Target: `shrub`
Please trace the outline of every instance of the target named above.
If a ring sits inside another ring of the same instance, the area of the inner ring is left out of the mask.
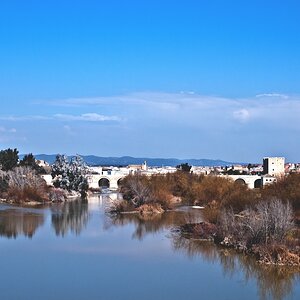
[[[131,202],[126,200],[120,200],[122,201],[116,200],[111,202],[107,210],[107,212],[111,213],[112,214],[118,214],[124,212],[128,212],[134,210],[135,208]]]
[[[142,205],[152,203],[159,203],[164,210],[170,208],[172,195],[170,191],[170,188],[164,175],[156,175],[149,177],[138,174],[135,175],[130,175],[123,179],[121,183],[121,191],[123,195],[123,199],[129,202],[136,208]]]
[[[262,201],[255,205],[255,207],[247,209],[242,215],[235,215],[232,209],[223,210],[219,219],[219,226],[222,230],[221,235],[226,236],[231,236],[237,242],[241,241],[247,245],[248,247],[255,244],[279,243],[283,242],[287,234],[293,225],[292,218],[293,216],[291,207],[289,203],[285,203],[278,199],[273,199],[269,201]]]
[[[151,196],[150,184],[148,179],[146,176],[142,176],[142,175],[137,174],[135,175],[130,175],[123,179],[121,183],[121,191],[123,195],[124,200],[126,200],[132,203],[134,207],[138,207],[148,202],[150,202]]]
[[[18,156],[18,150],[16,149],[12,149],[8,148],[8,149],[0,151],[0,167],[3,171],[7,171],[11,170],[17,166],[18,164],[19,157]]]
[[[277,197],[281,199],[285,202],[289,202],[292,206],[294,210],[295,211],[300,210],[300,174],[294,173],[287,176],[285,176],[278,178],[277,182],[275,182],[271,185],[266,186],[262,190],[262,198],[266,199],[274,197]]]
[[[74,190],[80,193],[82,198],[86,198],[88,189],[88,184],[86,176],[87,172],[87,167],[85,163],[82,158],[78,155],[73,157],[69,163],[67,156],[63,155],[57,155],[54,163],[52,166],[51,174],[53,179],[55,179],[53,184],[57,188],[61,188],[70,191]]]
[[[18,167],[13,170],[7,173],[8,179],[8,184],[9,186],[7,192],[7,200],[18,202],[24,202],[33,201],[44,202],[49,200],[48,193],[48,188],[45,181],[39,176],[29,167]]]
[[[205,206],[205,207],[203,211],[205,217],[207,221],[213,223],[217,223],[218,220],[220,215],[221,210],[220,209],[220,203],[216,202],[217,201],[213,201],[209,203]]]
[[[224,207],[232,207],[236,213],[255,203],[257,198],[256,192],[249,190],[247,186],[234,183],[232,180],[223,177],[196,175],[186,172],[178,171],[174,173],[163,175],[153,175],[149,177],[138,174],[134,175],[130,175],[123,179],[121,186],[121,191],[125,200],[130,201],[136,207],[148,203],[160,203],[165,210],[172,206],[172,198],[179,197],[184,203],[193,204],[205,205],[207,208],[206,213],[210,215],[209,220],[216,220],[220,210]],[[214,201],[213,205],[208,204]]]
[[[53,202],[62,202],[66,200],[67,198],[67,196],[65,190],[58,188],[51,188],[49,191],[49,200]]]

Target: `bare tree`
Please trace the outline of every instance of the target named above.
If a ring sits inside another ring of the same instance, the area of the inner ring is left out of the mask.
[[[28,167],[23,167],[19,166],[10,171],[7,172],[8,187],[7,194],[7,199],[12,201],[19,202],[34,200],[40,202],[49,201],[47,186],[45,181],[38,175],[36,173],[32,168]]]
[[[145,179],[144,177],[139,175],[140,176],[135,176],[128,179],[126,183],[125,189],[129,191],[131,195],[130,196],[130,200],[133,204],[133,205],[137,207],[148,202],[151,198],[151,190],[149,185],[145,183]]]
[[[40,186],[45,184],[45,181],[39,176],[36,173],[32,168],[28,167],[18,167],[13,170],[7,172],[8,180],[10,188],[11,187],[24,188],[26,187],[37,188]]]
[[[284,203],[278,199],[273,199],[269,201],[263,201],[257,204],[254,209],[250,208],[243,212],[243,215],[235,215],[232,209],[226,210],[222,212],[219,221],[223,236],[230,236],[237,242],[243,242],[250,246],[253,244],[266,244],[269,242],[282,242],[286,236],[287,232],[293,227],[293,214],[292,209],[289,203]]]

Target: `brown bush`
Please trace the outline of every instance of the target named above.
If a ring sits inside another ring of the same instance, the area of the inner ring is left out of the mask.
[[[216,201],[211,201],[213,202],[208,203],[205,207],[203,211],[205,218],[208,222],[213,223],[217,223],[218,220],[220,215],[221,210],[220,207],[220,203]]]
[[[42,202],[49,201],[48,188],[45,181],[39,176],[35,172],[35,171],[28,167],[18,167],[13,170],[7,173],[9,187],[7,191],[7,200],[20,203],[25,202],[33,201]]]
[[[226,208],[231,207],[235,212],[239,212],[243,210],[248,207],[252,207],[256,205],[259,199],[259,194],[260,193],[255,190],[250,190],[246,185],[237,183],[231,183],[230,187],[228,191],[223,197],[221,201],[221,207]]]
[[[226,178],[215,176],[206,176],[202,181],[197,187],[197,204],[203,205],[207,204],[212,201],[216,201],[218,202],[222,201],[224,197],[231,189],[234,183]]]
[[[253,252],[256,256],[259,262],[265,264],[287,265],[288,266],[300,266],[300,257],[299,253],[294,253],[284,245],[273,244],[264,246],[260,245],[255,247],[253,247]]]
[[[281,199],[285,202],[289,202],[292,206],[295,212],[296,211],[300,211],[300,174],[295,173],[287,176],[285,176],[278,178],[277,182],[267,186],[262,189],[262,198],[267,199],[274,198],[272,197],[277,197]]]
[[[190,204],[194,204],[196,201],[198,197],[198,187],[199,185],[202,181],[204,177],[203,175],[196,175],[191,173],[180,171],[176,171],[178,172],[167,174],[165,177],[166,184],[169,186],[169,190],[172,194],[173,195],[179,197],[186,203]]]
[[[220,209],[224,207],[232,207],[236,213],[252,205],[256,202],[257,196],[255,192],[249,190],[247,186],[234,183],[232,180],[223,177],[215,176],[210,176],[196,175],[186,172],[178,171],[174,173],[163,175],[155,175],[148,177],[137,174],[128,176],[122,181],[121,191],[125,200],[130,201],[136,207],[148,203],[160,203],[164,209],[172,208],[172,198],[179,197],[184,203],[209,206],[206,211],[209,220],[216,220]],[[214,200],[218,205],[210,206],[207,205]]]
[[[12,186],[13,187],[9,187],[7,194],[7,200],[18,203],[25,202],[35,201],[38,202],[45,202],[49,201],[49,198],[46,190],[45,187],[38,187],[40,188],[27,186],[26,187],[22,187]]]
[[[130,175],[123,179],[121,183],[121,191],[123,195],[124,200],[130,202],[133,207],[139,207],[142,205],[152,203],[159,203],[163,208],[165,210],[169,208],[171,203],[172,195],[170,191],[170,187],[167,183],[166,178],[162,175],[157,175],[149,177],[137,174],[135,175]]]
[[[124,200],[130,201],[133,205],[133,206],[138,207],[150,201],[150,197],[151,195],[149,178],[148,177],[137,174],[135,175],[130,175],[124,178],[121,183],[121,188],[120,190],[123,195]]]
[[[172,197],[170,186],[167,181],[164,175],[156,175],[156,176],[152,176],[149,181],[150,193],[150,202],[152,202],[160,204],[163,209],[166,210],[170,208],[171,207]]]
[[[223,237],[230,236],[237,242],[241,242],[248,246],[248,247],[254,244],[283,243],[285,240],[289,232],[293,227],[292,216],[292,209],[288,203],[284,203],[278,199],[273,199],[270,201],[262,201],[255,205],[255,207],[247,209],[243,214],[235,215],[232,209],[223,210],[218,221],[219,221],[219,226],[222,232]]]
[[[53,202],[62,202],[66,200],[67,198],[66,191],[62,189],[52,187],[54,188],[50,188],[49,193],[49,200]]]
[[[149,215],[158,214],[164,212],[164,210],[160,204],[158,203],[153,203],[149,204],[144,204],[138,208],[138,212],[143,216],[144,215]]]
[[[134,205],[129,201],[125,200],[116,200],[112,202],[107,209],[107,213],[108,212],[112,214],[117,214],[125,212],[134,211],[135,209]]]
[[[194,187],[197,200],[194,203],[205,206],[204,212],[208,220],[212,222],[216,222],[220,212],[224,208],[230,208],[234,210],[234,212],[239,212],[250,206],[254,206],[258,199],[259,198],[257,192],[253,190],[251,190],[245,185],[238,184],[227,178],[216,176],[207,176],[199,184]]]

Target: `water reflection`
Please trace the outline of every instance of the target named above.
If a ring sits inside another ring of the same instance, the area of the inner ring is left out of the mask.
[[[78,259],[78,253],[67,252],[69,259],[75,262],[71,264],[77,271],[65,273],[65,268],[63,262],[66,256],[57,257],[57,253],[52,250],[53,240],[51,236],[51,247],[44,246],[46,268],[50,270],[54,264],[61,277],[60,283],[67,281],[70,286],[80,287],[80,281],[74,284],[75,277],[68,276],[79,271],[88,278],[87,282],[91,282],[89,289],[97,295],[93,299],[99,299],[99,277],[103,282],[103,289],[108,286],[106,295],[110,295],[114,281],[109,280],[115,276],[115,266],[117,260],[120,276],[119,281],[124,280],[124,274],[133,268],[137,273],[133,275],[143,279],[146,270],[153,273],[152,281],[156,278],[158,253],[162,250],[167,252],[160,262],[166,261],[161,270],[165,273],[166,282],[170,287],[170,297],[164,299],[184,299],[177,295],[177,291],[185,290],[195,291],[195,297],[185,297],[192,300],[202,295],[197,285],[199,275],[202,279],[202,286],[209,285],[205,280],[206,272],[210,270],[212,265],[217,266],[212,273],[223,271],[224,277],[220,284],[227,294],[237,285],[231,282],[237,278],[243,279],[238,292],[241,296],[245,292],[244,285],[257,290],[257,296],[261,299],[268,299],[299,298],[299,289],[295,288],[300,279],[296,269],[260,265],[251,257],[239,254],[232,250],[216,247],[213,243],[187,239],[180,236],[178,232],[172,229],[183,224],[203,221],[201,210],[184,208],[159,215],[144,217],[134,214],[126,214],[118,217],[105,215],[104,210],[110,198],[95,195],[88,203],[79,200],[47,206],[42,209],[24,208],[5,205],[0,205],[0,235],[9,238],[21,236],[32,237],[40,226],[44,224],[42,234],[37,235],[35,239],[26,244],[33,252],[19,253],[19,244],[14,241],[7,241],[8,249],[6,253],[8,264],[3,274],[10,272],[17,274],[16,270],[28,270],[28,265],[36,261],[36,249],[40,252],[40,246],[54,230],[57,236],[64,236],[64,243],[58,238],[57,245],[64,244],[60,251],[65,248],[74,249],[74,239],[66,234],[70,232],[81,236],[76,238],[76,245],[97,250],[90,259],[84,252],[80,254],[83,259]],[[11,275],[0,278],[7,291],[12,293],[16,290],[12,286]],[[148,249],[157,255],[140,256],[137,260],[132,258],[138,251],[134,248]],[[127,227],[124,231],[113,230],[104,235],[99,228],[104,221],[106,228]],[[114,248],[123,246],[130,255],[119,257]],[[188,277],[195,279],[195,285],[185,279],[184,270],[188,270],[194,276]],[[194,258],[196,262],[201,262],[203,267],[209,262],[207,269],[201,269],[198,264],[190,263],[186,256]],[[26,278],[32,282],[32,278],[20,273],[25,286],[31,287]],[[35,264],[35,269],[42,268],[36,274],[41,274],[44,270],[45,264]],[[87,291],[78,289],[78,298],[84,298]],[[94,266],[96,262],[102,267],[93,272],[88,271]],[[147,285],[143,287],[141,282],[141,293],[148,294]],[[68,294],[64,294],[66,299],[77,298]],[[17,299],[21,298],[15,295],[4,299]],[[62,288],[61,293],[68,293],[71,290]],[[49,285],[49,289],[57,283],[56,279]],[[97,251],[105,246],[105,254]],[[153,235],[146,240],[142,241],[147,234]],[[159,244],[164,235],[163,248]],[[108,272],[113,272],[113,277],[107,276]],[[90,220],[89,226],[86,231],[82,232],[87,225]],[[157,290],[163,290],[163,286],[158,286]],[[51,222],[49,227],[49,222],[43,222],[46,218]],[[38,282],[40,275],[33,279]],[[5,238],[1,247],[5,248]],[[21,255],[25,255],[19,260],[15,260]],[[166,284],[157,280],[156,284]],[[139,240],[133,242],[130,237]],[[176,265],[179,256],[181,262]],[[25,264],[21,269],[19,263]],[[171,240],[171,248],[167,241]],[[114,299],[123,299],[121,296]],[[216,296],[209,299],[218,299]],[[124,288],[128,286],[125,281]]]
[[[299,269],[289,267],[271,266],[258,264],[254,258],[249,256],[237,253],[235,250],[221,248],[216,246],[210,242],[206,242],[188,239],[181,237],[175,230],[172,234],[172,239],[173,249],[184,253],[191,257],[199,256],[203,259],[213,263],[217,263],[221,265],[225,276],[230,277],[238,273],[242,274],[245,282],[252,280],[255,280],[258,290],[260,299],[274,299],[279,300],[291,296],[294,286],[300,278],[299,273]]]
[[[177,226],[185,224],[189,222],[198,222],[202,221],[202,214],[199,210],[191,209],[186,207],[173,211],[166,212],[162,214],[150,215],[141,216],[140,214],[132,213],[123,214],[119,215],[113,215],[106,218],[105,227],[107,229],[113,226],[124,226],[129,224],[133,224],[135,228],[131,238],[142,240],[147,234],[160,232],[161,231],[172,228],[173,226]]]
[[[0,235],[9,238],[16,238],[20,235],[23,235],[27,237],[32,238],[36,231],[39,226],[43,225],[44,221],[44,215],[30,210],[13,208],[7,208],[9,209],[0,210]]]
[[[33,208],[2,206],[0,212],[0,235],[9,238],[16,238],[20,235],[32,238],[38,228],[44,224],[46,210],[39,211]],[[79,200],[76,200],[57,204],[52,204],[50,207],[52,225],[57,236],[64,236],[69,232],[79,235],[84,227],[87,225],[89,217],[88,206],[87,202]],[[49,207],[43,207],[49,210]]]
[[[69,232],[76,233],[74,234],[79,235],[86,226],[88,222],[89,218],[88,206],[88,202],[80,200],[76,200],[57,204],[51,206],[51,213],[52,225],[55,231],[56,235],[61,236],[65,236]]]

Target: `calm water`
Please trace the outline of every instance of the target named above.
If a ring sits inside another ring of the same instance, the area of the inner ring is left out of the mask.
[[[105,209],[108,200],[99,196],[90,197],[88,204],[78,201],[46,207],[24,208],[0,204],[0,250],[1,258],[0,273],[1,299],[74,299],[131,299],[173,299],[244,299],[300,299],[300,277],[290,269],[261,267],[249,258],[224,249],[220,249],[209,243],[182,239],[171,230],[175,226],[190,221],[201,221],[201,210],[185,209],[159,216],[152,220],[141,220],[134,215],[112,219],[105,215]]]

